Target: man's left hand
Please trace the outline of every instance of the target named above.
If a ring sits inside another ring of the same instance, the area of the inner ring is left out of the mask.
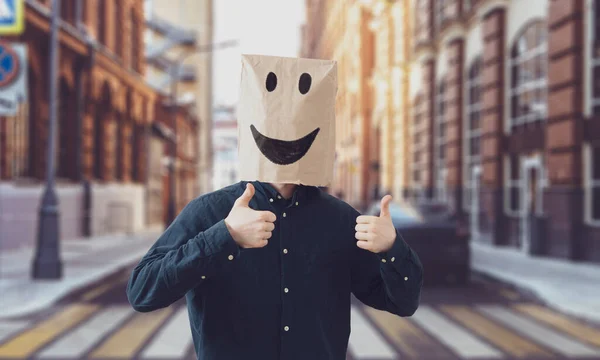
[[[392,199],[392,195],[385,195],[381,201],[381,208],[379,216],[372,216],[362,215],[357,217],[356,222],[357,223],[355,228],[356,232],[355,236],[357,240],[357,246],[363,249],[376,253],[388,251],[392,246],[396,239],[396,231],[392,221],[389,209],[389,204]]]

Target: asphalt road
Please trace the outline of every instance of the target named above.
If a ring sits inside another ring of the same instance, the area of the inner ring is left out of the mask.
[[[424,288],[421,305],[413,317],[404,319],[354,303],[352,310],[352,331],[348,354],[348,360],[379,359],[575,359],[600,359],[600,326],[561,314],[544,306],[534,298],[499,284],[475,276],[470,286],[456,287]],[[195,359],[185,304],[183,300],[163,310],[143,314],[134,312],[129,306],[125,294],[125,285],[130,271],[123,271],[61,301],[51,308],[26,318],[0,321],[0,359],[18,359],[47,358],[66,360],[73,359]]]

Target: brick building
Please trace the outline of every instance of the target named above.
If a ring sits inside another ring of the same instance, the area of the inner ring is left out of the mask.
[[[307,0],[307,16],[302,56],[336,59],[339,64],[338,120],[336,177],[334,188],[355,206],[362,206],[373,197],[368,193],[374,188],[416,201],[430,200],[446,202],[470,222],[474,241],[512,248],[523,253],[596,262],[600,261],[600,127],[596,125],[600,112],[599,52],[600,6],[596,0],[410,0],[406,1],[363,0],[348,1]]]
[[[414,64],[411,91],[413,107],[410,150],[412,154],[408,170],[412,177],[407,192],[412,198],[427,197],[450,203],[455,210],[469,217],[476,241],[512,247],[526,253],[588,261],[600,261],[599,201],[596,181],[600,168],[600,160],[596,145],[600,137],[595,125],[596,61],[599,13],[595,1],[581,0],[476,1],[456,0],[416,0]]]
[[[160,103],[156,93],[143,79],[145,68],[143,33],[145,25],[142,0],[96,0],[78,1],[62,1],[61,9],[59,67],[59,105],[58,112],[56,166],[57,188],[61,213],[61,238],[67,238],[123,231],[136,231],[149,225],[146,210],[146,186],[148,179],[149,149],[155,110]],[[50,19],[50,1],[26,0],[25,5],[26,31],[18,37],[3,37],[10,42],[26,43],[28,50],[28,101],[16,117],[0,118],[0,175],[0,237],[4,247],[30,245],[35,237],[38,210],[45,177],[48,130],[48,63]]]
[[[358,1],[306,0],[307,13],[301,53],[303,57],[333,59],[338,62],[338,79],[339,85],[336,114],[337,119],[335,179],[331,187],[332,192],[340,195],[353,206],[363,208],[386,191],[399,198],[406,180],[403,172],[406,146],[397,146],[405,135],[407,122],[410,114],[408,105],[410,64],[408,58],[411,48],[411,22],[405,19],[411,19],[409,2],[400,1],[363,0]]]

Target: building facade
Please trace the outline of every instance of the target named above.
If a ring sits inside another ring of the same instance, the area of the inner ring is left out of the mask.
[[[199,150],[197,161],[197,182],[196,192],[200,194],[212,191],[213,155],[213,147],[211,134],[212,122],[212,56],[210,52],[200,53],[194,53],[196,46],[209,45],[213,43],[213,0],[144,0],[146,13],[148,21],[148,29],[145,36],[146,51],[149,67],[147,78],[156,90],[166,95],[170,91],[173,72],[173,66],[178,60],[182,60],[178,77],[178,99],[180,103],[193,105],[190,109],[199,120],[198,142]]]
[[[215,108],[213,130],[214,152],[214,157],[213,188],[220,189],[239,181],[238,166],[238,126],[234,107],[219,107]]]
[[[343,198],[354,206],[361,207],[369,202],[378,179],[377,164],[377,151],[372,151],[371,147],[377,148],[372,139],[371,128],[372,102],[370,78],[373,66],[373,52],[368,50],[373,46],[373,34],[368,28],[370,17],[369,12],[361,3],[354,1],[311,0],[306,2],[306,23],[304,30],[301,56],[309,58],[334,59],[338,64],[338,91],[336,105],[336,153],[334,182],[330,187],[331,192]]]
[[[337,105],[337,155],[334,191],[355,206],[362,207],[384,193],[414,201],[444,202],[470,223],[473,241],[511,248],[525,254],[600,262],[600,146],[600,126],[596,125],[600,105],[597,81],[600,7],[596,0],[467,0],[343,1],[308,0],[302,56],[338,60],[339,86]]]
[[[143,80],[146,64],[143,54],[144,13],[142,0],[89,0],[85,1],[63,1],[61,5],[59,56],[59,91],[55,157],[57,188],[59,202],[61,239],[66,239],[128,231],[137,231],[153,224],[146,213],[146,186],[148,182],[149,150],[158,94]],[[3,248],[31,246],[36,236],[38,212],[46,175],[49,114],[48,84],[49,62],[50,1],[26,0],[25,5],[25,32],[19,36],[3,37],[4,41],[26,44],[28,53],[27,64],[27,103],[23,105],[15,117],[0,117],[0,242]]]
[[[600,158],[596,155],[600,134],[596,129],[596,68],[599,4],[591,0],[479,0],[415,0],[415,51],[411,87],[413,108],[411,141],[410,184],[407,191],[413,199],[427,198],[449,203],[456,212],[464,214],[470,221],[474,240],[500,246],[508,246],[524,253],[595,262],[600,262],[599,201],[596,188]]]

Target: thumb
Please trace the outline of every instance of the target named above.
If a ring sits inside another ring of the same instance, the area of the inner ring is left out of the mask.
[[[382,198],[380,208],[380,217],[390,217],[389,205],[392,199],[392,196],[390,195],[386,195]]]
[[[252,184],[251,183],[247,183],[246,188],[243,194],[237,199],[236,200],[234,205],[237,206],[241,206],[248,207],[249,203],[249,202],[252,198],[254,196],[255,190]]]

